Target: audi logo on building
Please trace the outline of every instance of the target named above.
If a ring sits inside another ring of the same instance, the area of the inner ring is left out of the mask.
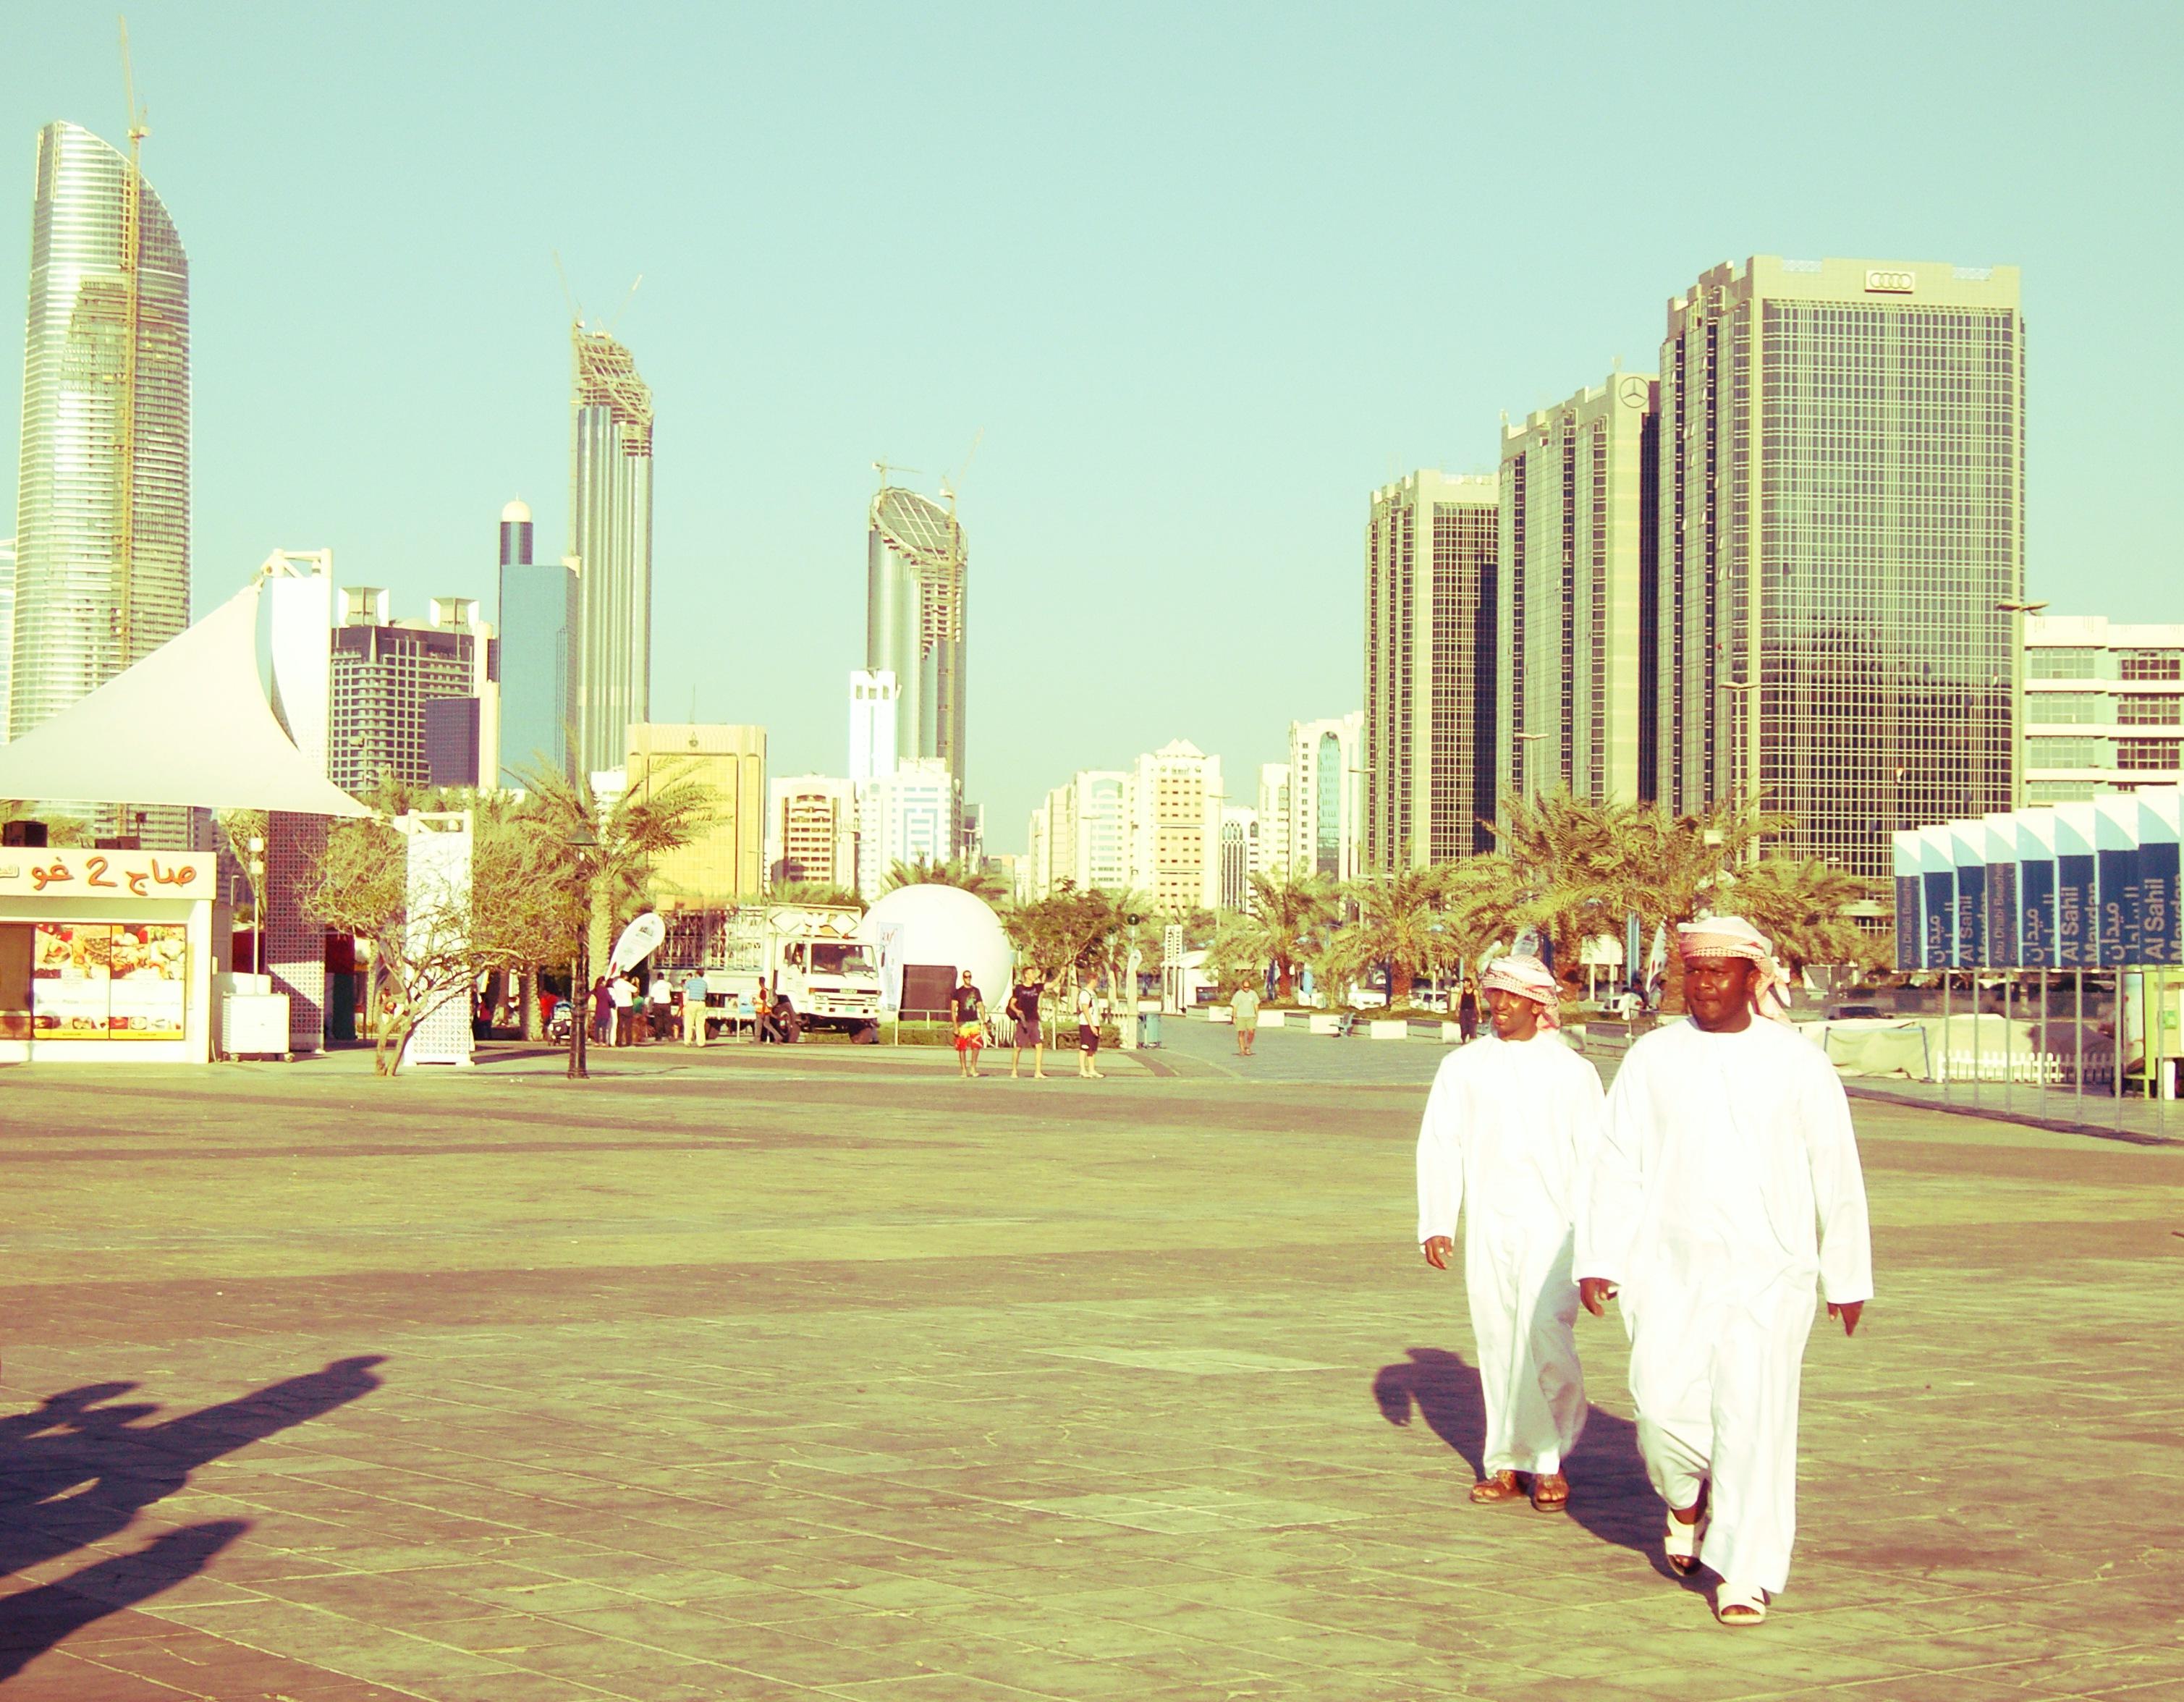
[[[1916,273],[1911,270],[1869,270],[1865,275],[1865,289],[1868,292],[1913,293],[1915,290]]]

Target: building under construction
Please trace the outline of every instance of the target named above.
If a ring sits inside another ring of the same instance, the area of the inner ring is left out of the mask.
[[[866,669],[894,674],[899,692],[895,759],[929,758],[944,761],[960,793],[964,776],[966,618],[967,552],[964,531],[951,510],[907,489],[885,485],[873,498],[869,516]]]
[[[628,348],[604,331],[578,322],[572,328],[573,358],[570,553],[579,572],[580,640],[577,772],[611,768],[622,762],[629,727],[649,721],[653,511],[653,400]]]

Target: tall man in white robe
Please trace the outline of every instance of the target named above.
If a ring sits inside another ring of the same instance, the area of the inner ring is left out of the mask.
[[[1559,1032],[1559,991],[1552,974],[1535,958],[1507,958],[1492,964],[1482,981],[1490,1004],[1493,1037],[1453,1051],[1439,1068],[1424,1117],[1417,1154],[1420,1242],[1427,1261],[1446,1270],[1460,1210],[1465,1221],[1464,1276],[1487,1417],[1481,1479],[1469,1492],[1473,1502],[1486,1505],[1524,1499],[1528,1477],[1532,1506],[1545,1512],[1565,1509],[1570,1490],[1561,1466],[1580,1432],[1587,1406],[1573,1333],[1579,1301],[1572,1266],[1575,1202],[1585,1162],[1598,1134],[1603,1096],[1596,1070],[1564,1044]]]
[[[1715,1612],[1724,1625],[1756,1625],[1786,1582],[1794,1536],[1798,1385],[1818,1289],[1848,1336],[1873,1292],[1868,1211],[1846,1095],[1826,1055],[1788,1024],[1783,977],[1766,938],[1741,918],[1716,917],[1680,929],[1689,1022],[1666,1026],[1635,1043],[1618,1071],[1579,1206],[1576,1265],[1584,1304],[1596,1316],[1618,1293],[1628,1335],[1639,1444],[1652,1484],[1669,1505],[1666,1556],[1680,1573],[1705,1563],[1721,1577]]]

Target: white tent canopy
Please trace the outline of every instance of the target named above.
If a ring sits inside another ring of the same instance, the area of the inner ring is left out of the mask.
[[[260,588],[255,582],[141,661],[0,751],[0,798],[66,802],[262,809],[348,817],[367,817],[374,812],[336,787],[283,731],[267,700],[258,671],[255,632]]]

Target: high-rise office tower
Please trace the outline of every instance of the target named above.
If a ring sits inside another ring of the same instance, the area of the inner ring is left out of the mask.
[[[529,506],[518,499],[503,508],[499,528],[499,607],[501,714],[499,785],[521,787],[526,775],[536,768],[568,778],[576,775],[569,736],[577,715],[582,610],[579,576],[573,559],[545,564],[533,562],[533,521]]]
[[[190,593],[190,404],[188,262],[166,208],[126,156],[81,127],[56,121],[38,132],[32,217],[16,545],[16,606],[8,723],[15,737],[43,723],[177,634],[188,624]],[[187,810],[129,811],[122,827],[163,845],[187,843]],[[114,820],[111,809],[95,813],[102,825]]]
[[[15,593],[15,551],[13,539],[0,541],[0,743],[7,743],[10,681],[12,668]]]
[[[1254,809],[1224,805],[1221,809],[1218,831],[1218,903],[1221,909],[1239,912],[1247,910],[1251,895],[1251,880],[1259,859],[1258,841],[1263,828]]]
[[[1366,858],[1371,870],[1424,865],[1487,848],[1490,838],[1479,823],[1495,811],[1495,673],[1498,478],[1422,470],[1373,492],[1366,542],[1365,768]]]
[[[628,727],[649,720],[652,554],[654,412],[652,394],[638,374],[632,353],[604,331],[574,325],[570,550],[581,579],[577,772],[607,769],[621,762]]]
[[[1756,795],[1796,820],[1786,848],[1872,878],[1890,876],[1890,832],[1906,825],[2008,809],[2020,764],[2015,716],[2020,659],[2013,610],[2023,591],[2025,354],[2017,270],[1859,259],[1802,261],[1761,257],[1713,270],[1670,303],[1661,359],[1658,793],[1674,810],[1728,795]]]
[[[1344,716],[1290,724],[1286,811],[1279,829],[1262,825],[1262,832],[1279,832],[1286,840],[1286,865],[1300,878],[1317,874],[1340,882],[1358,875],[1362,848],[1364,714],[1359,711]]]
[[[1050,793],[1034,816],[1033,869],[1028,879],[1033,897],[1045,897],[1067,882],[1079,890],[1100,889],[1119,896],[1129,882],[1129,803],[1132,776],[1118,770],[1081,770]]]
[[[868,901],[878,898],[896,864],[947,862],[955,857],[961,822],[961,787],[942,759],[911,757],[900,760],[892,771],[857,787],[859,893]]]
[[[967,553],[964,531],[950,511],[905,488],[884,487],[870,505],[868,535],[867,671],[893,674],[900,689],[895,750],[899,759],[935,758],[944,763],[961,792],[964,776],[965,642]]]
[[[1618,374],[1503,431],[1496,632],[1496,792],[1561,789],[1597,802],[1652,797],[1656,504],[1658,485],[1658,381],[1651,375]]]
[[[328,774],[335,785],[356,796],[370,793],[385,776],[409,785],[472,786],[498,770],[499,704],[493,629],[479,618],[474,598],[432,598],[428,621],[392,620],[389,593],[379,587],[343,587],[339,594],[338,624],[332,634]]]
[[[1288,826],[1290,815],[1291,770],[1288,763],[1262,763],[1260,766],[1256,811],[1261,825],[1258,866],[1255,871],[1279,881],[1290,873],[1291,863]],[[1362,834],[1362,773],[1357,794],[1361,807],[1357,827]],[[1362,767],[1362,755],[1351,758],[1351,765]],[[1362,753],[1362,714],[1358,716]]]

